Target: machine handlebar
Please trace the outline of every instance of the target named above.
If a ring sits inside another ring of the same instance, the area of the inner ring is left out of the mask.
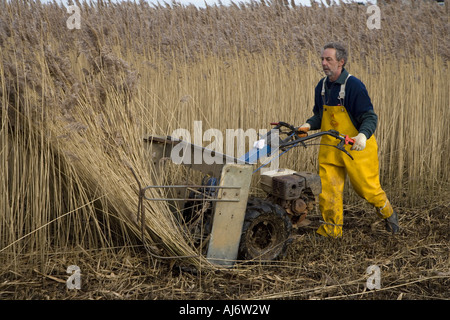
[[[342,151],[348,155],[352,160],[353,158],[344,147],[344,145],[353,145],[355,141],[348,136],[349,135],[344,135],[335,130],[330,130],[318,132],[310,135],[302,131],[298,131],[298,128],[292,125],[285,122],[273,122],[270,124],[276,126],[272,129],[278,129],[282,133],[287,135],[287,138],[283,139],[280,136],[280,143],[279,148],[284,149],[290,146],[294,146],[300,144],[306,147],[305,141],[313,139],[325,135],[329,135],[341,141],[336,145],[330,145]],[[306,134],[306,136],[301,137],[297,134]],[[283,131],[282,128],[287,128],[289,131]]]

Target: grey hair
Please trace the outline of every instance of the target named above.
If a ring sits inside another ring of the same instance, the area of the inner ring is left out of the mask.
[[[324,45],[323,50],[331,48],[336,50],[336,58],[339,62],[342,59],[344,59],[344,63],[343,67],[344,67],[348,60],[348,56],[347,49],[341,44],[337,42],[331,42]]]

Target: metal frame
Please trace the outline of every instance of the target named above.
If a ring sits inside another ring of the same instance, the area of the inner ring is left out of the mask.
[[[155,186],[140,187],[139,197],[139,211],[142,227],[144,228],[143,200],[156,201],[195,201],[196,199],[180,198],[149,198],[145,196],[145,191],[151,188],[197,188],[216,188],[217,198],[197,199],[200,201],[213,201],[213,221],[207,254],[207,259],[213,263],[224,266],[232,266],[237,258],[242,230],[253,171],[253,162],[264,156],[270,155],[279,150],[288,150],[297,146],[307,146],[304,142],[325,135],[333,136],[341,142],[337,145],[329,145],[339,149],[352,158],[350,154],[345,150],[344,145],[354,143],[348,136],[343,136],[336,131],[332,130],[317,133],[304,137],[299,137],[296,130],[293,126],[283,122],[275,123],[276,127],[263,137],[265,143],[263,148],[255,147],[239,159],[198,146],[182,140],[174,139],[170,137],[160,137],[150,136],[143,140],[148,143],[150,154],[158,175],[161,168],[161,159],[170,157],[172,151],[175,146],[182,147],[184,151],[183,157],[205,151],[214,152],[216,159],[222,159],[222,163],[192,163],[183,158],[180,164],[199,171],[219,179],[219,186],[189,185]],[[279,139],[278,135],[274,135],[280,127],[287,127],[290,132],[282,132],[288,136],[283,140]]]
[[[206,257],[212,263],[230,268],[237,259],[242,230],[253,171],[253,165],[245,161],[222,154],[217,155],[222,158],[224,163],[202,164],[180,163],[185,166],[219,178],[219,185],[151,185],[140,189],[139,196],[141,209],[143,200],[154,201],[207,201],[213,203],[213,222]],[[148,147],[158,175],[161,169],[161,159],[169,158],[173,147],[179,144],[186,150],[190,152],[203,152],[208,149],[180,140],[175,140],[169,137],[155,137],[149,136],[145,141],[149,143]],[[145,192],[152,188],[169,189],[184,189],[188,190],[203,189],[216,189],[215,196],[201,199],[193,199],[185,197],[176,197],[172,198],[162,197],[146,197]],[[140,216],[141,225],[145,220]]]

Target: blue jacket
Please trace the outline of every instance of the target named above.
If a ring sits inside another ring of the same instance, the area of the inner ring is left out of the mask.
[[[345,91],[344,107],[345,107],[353,124],[359,133],[364,133],[368,139],[372,136],[377,126],[378,121],[378,117],[375,113],[367,90],[364,84],[354,76],[350,76],[347,81]],[[315,89],[315,104],[313,110],[314,115],[305,122],[311,124],[311,130],[320,130],[323,111],[323,105],[336,106],[341,104],[338,98],[340,88],[349,74],[347,70],[343,69],[341,74],[336,81],[330,82],[326,76],[325,95],[324,100],[321,94],[322,88],[322,83],[323,79],[320,80]]]

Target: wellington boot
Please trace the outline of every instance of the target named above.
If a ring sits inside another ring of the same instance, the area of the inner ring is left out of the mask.
[[[398,233],[400,229],[398,221],[398,216],[396,211],[394,210],[391,216],[385,219],[386,225],[386,230],[391,233],[394,234]]]

